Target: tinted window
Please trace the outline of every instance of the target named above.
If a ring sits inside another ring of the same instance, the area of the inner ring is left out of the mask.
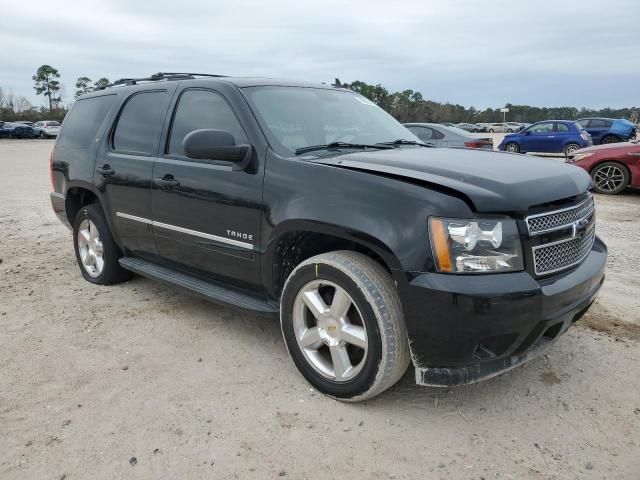
[[[432,135],[433,131],[431,129],[423,127],[413,127],[409,129],[420,139],[424,141],[427,141],[432,139]]]
[[[589,125],[590,128],[609,128],[611,125],[611,121],[602,119],[591,119]]]
[[[582,128],[587,127],[589,121],[588,119],[578,120],[577,122]]]
[[[87,149],[93,141],[101,124],[115,100],[115,95],[104,95],[106,96],[93,97],[80,100],[77,101],[65,119],[63,128],[59,136],[58,145],[64,148],[77,149]]]
[[[427,129],[431,130],[432,134],[431,138],[435,140],[438,140],[444,138],[444,134],[434,129],[429,128]]]
[[[557,123],[557,131],[560,132],[566,132],[570,131],[569,127],[565,124],[559,123]]]
[[[169,155],[184,155],[182,142],[185,136],[193,130],[202,129],[215,129],[227,131],[233,135],[237,144],[249,143],[240,124],[230,106],[222,96],[211,91],[201,90],[186,90],[181,96],[173,120],[168,151]]]
[[[118,151],[148,155],[152,153],[159,136],[166,110],[167,94],[163,91],[151,91],[136,94],[129,98],[120,115],[113,137],[113,149]]]

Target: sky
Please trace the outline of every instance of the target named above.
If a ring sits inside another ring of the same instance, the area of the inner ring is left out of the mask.
[[[160,71],[196,72],[243,76],[263,76],[332,83],[337,76],[343,83],[358,80],[383,85],[391,91],[410,89],[421,92],[426,99],[482,108],[498,108],[507,103],[543,106],[627,107],[640,105],[640,5],[637,0],[561,0],[495,0],[309,1],[125,0],[62,0],[57,2],[0,0],[0,88],[25,96],[35,105],[45,104],[45,98],[35,95],[31,77],[42,63],[51,65],[60,70],[66,104],[73,100],[77,76],[112,79],[145,76]]]

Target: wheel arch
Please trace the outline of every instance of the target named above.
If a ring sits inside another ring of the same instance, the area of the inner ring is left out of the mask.
[[[65,212],[71,226],[81,208],[92,203],[97,203],[100,207],[107,223],[112,232],[111,220],[106,214],[106,212],[100,191],[96,189],[93,185],[83,182],[71,182],[67,184],[67,189],[64,202]]]
[[[400,263],[389,247],[378,239],[364,232],[348,229],[342,226],[305,220],[289,220],[273,231],[266,245],[263,256],[262,265],[263,282],[269,292],[275,298],[279,298],[286,279],[296,266],[305,260],[313,256],[337,250],[350,250],[365,254],[381,265],[391,274],[393,270],[400,268]]]

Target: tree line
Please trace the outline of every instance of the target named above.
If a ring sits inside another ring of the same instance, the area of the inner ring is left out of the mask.
[[[36,94],[44,96],[46,101],[44,106],[36,107],[31,104],[26,97],[19,95],[14,95],[12,91],[5,91],[0,85],[0,121],[11,121],[20,120],[35,121],[44,119],[62,121],[70,106],[63,103],[64,87],[59,81],[60,75],[58,69],[49,65],[41,65],[32,77]],[[100,78],[94,82],[89,77],[81,76],[76,79],[74,100],[84,94],[106,86],[110,84],[110,80],[105,77]]]
[[[489,123],[502,121],[503,115],[498,108],[477,109],[472,106],[468,108],[458,104],[442,103],[425,99],[422,93],[409,89],[401,91],[391,92],[380,84],[373,85],[357,80],[350,83],[342,83],[337,77],[333,85],[353,90],[368,98],[401,122],[428,122],[439,123],[446,122],[459,123],[464,122],[475,123],[482,122]],[[45,106],[34,107],[26,97],[7,92],[0,85],[0,121],[25,120],[34,121],[42,119],[63,120],[70,105],[64,103],[64,88],[60,81],[60,74],[57,68],[49,65],[41,65],[32,77],[36,94],[45,97],[46,102]],[[629,119],[637,122],[640,118],[640,108],[636,107],[613,109],[593,109],[570,107],[537,107],[526,105],[515,105],[508,103],[504,106],[509,108],[508,121],[533,123],[538,121],[550,119],[565,119],[569,120],[591,116]],[[95,81],[86,76],[76,78],[74,100],[84,94],[106,86],[111,82],[104,76]]]
[[[503,118],[500,108],[480,110],[472,106],[468,108],[458,104],[442,103],[424,99],[421,92],[410,90],[391,92],[379,84],[373,85],[357,80],[351,83],[342,83],[337,77],[333,85],[353,90],[368,98],[401,122],[421,122],[440,123],[444,122],[461,123],[482,123],[501,122]],[[508,103],[504,106],[509,109],[507,121],[534,123],[538,121],[553,119],[560,119],[573,120],[584,117],[626,118],[637,122],[640,118],[640,108],[636,107],[613,109],[609,108],[599,109],[594,109],[570,107],[537,107],[526,105],[515,105]]]

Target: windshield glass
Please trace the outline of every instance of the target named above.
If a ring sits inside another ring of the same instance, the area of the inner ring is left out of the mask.
[[[245,88],[245,90],[267,134],[271,143],[275,143],[274,148],[286,154],[291,154],[300,148],[337,142],[344,142],[358,144],[372,144],[401,140],[420,142],[418,138],[383,110],[366,98],[358,94],[345,91],[314,88],[297,87],[266,86]]]

